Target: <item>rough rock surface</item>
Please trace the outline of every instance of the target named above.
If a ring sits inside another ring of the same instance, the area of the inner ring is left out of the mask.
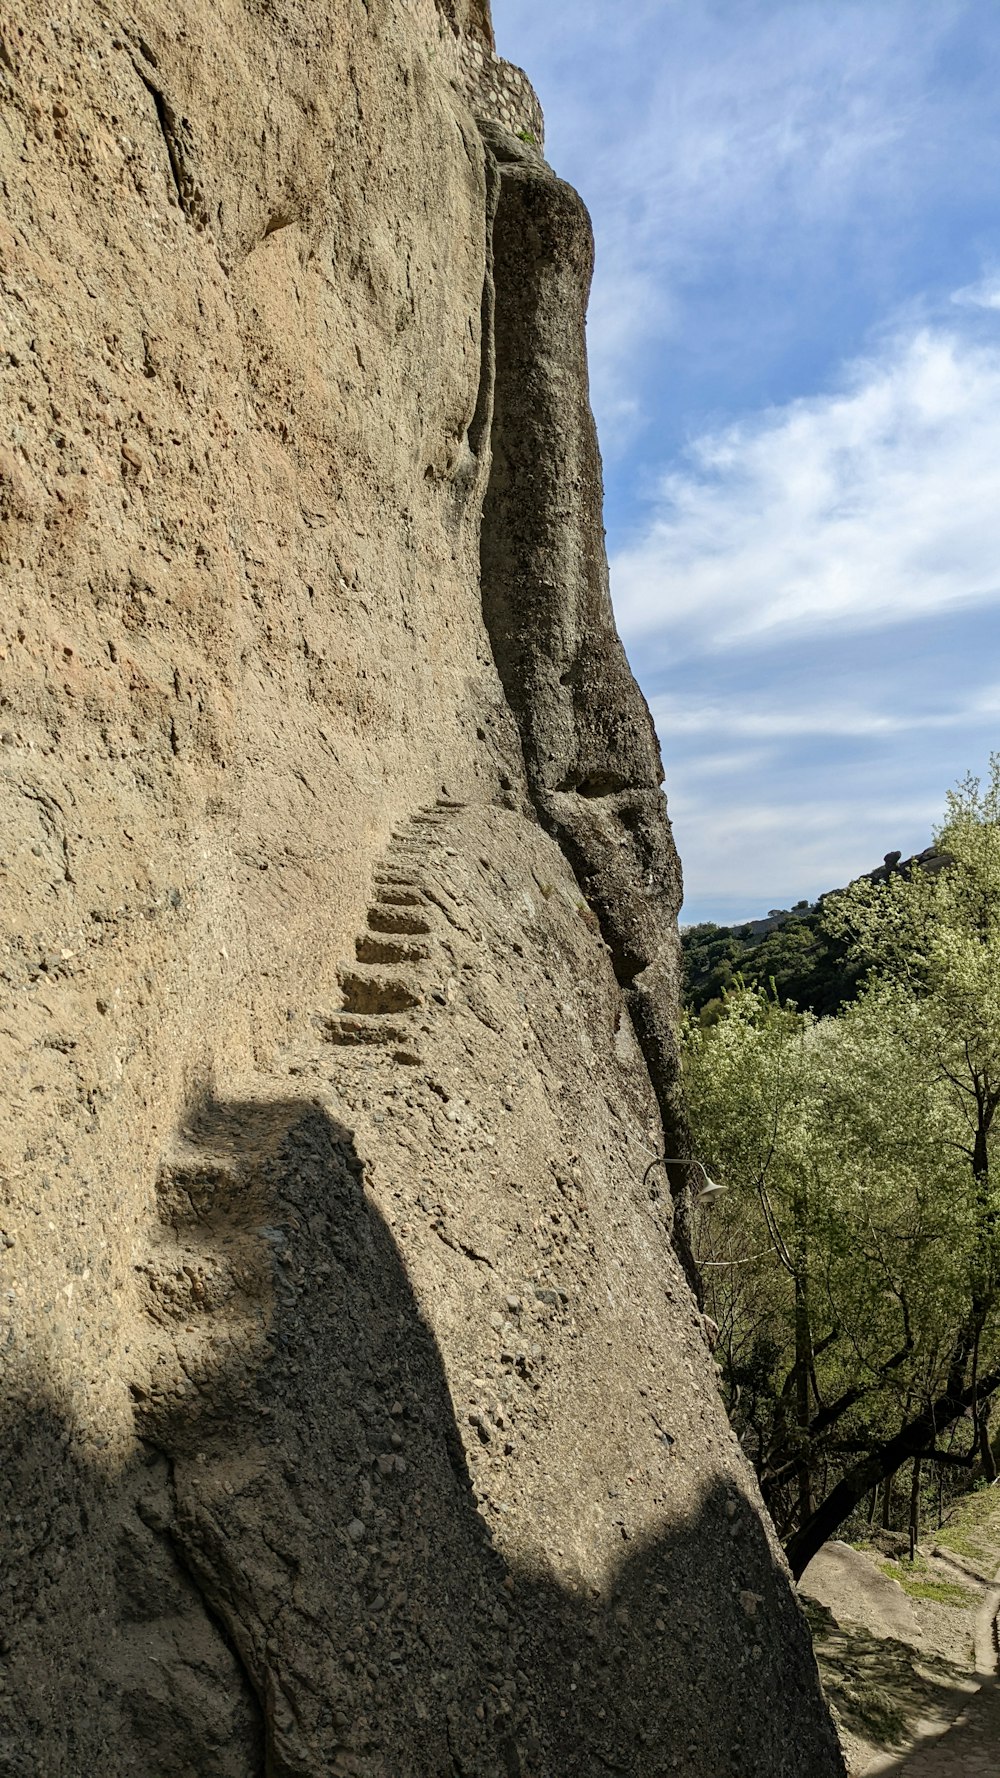
[[[492,465],[485,506],[481,549],[483,610],[497,666],[520,731],[528,783],[541,820],[570,859],[608,946],[658,1099],[668,1156],[683,1156],[687,1147],[676,1045],[680,974],[677,921],[682,896],[681,873],[661,789],[663,770],[652,720],[614,627],[604,542],[601,464],[588,394],[585,318],[593,267],[593,242],[589,218],[580,197],[521,142],[488,125],[484,132],[500,174],[493,238],[496,332]],[[670,1168],[676,1207],[675,1239],[690,1274],[690,1169],[675,1164]]]
[[[600,477],[581,342],[591,246],[583,208],[529,144],[497,129],[531,88],[498,64],[483,4],[80,0],[57,10],[11,0],[0,21],[0,374],[6,424],[0,451],[0,1047],[7,1089],[0,1118],[0,1772],[7,1778],[258,1778],[656,1774],[822,1778],[841,1770],[800,1611],[718,1400],[701,1317],[674,1252],[685,1234],[652,1162],[679,1134],[671,1024],[678,883],[651,728],[612,629],[599,527]]]

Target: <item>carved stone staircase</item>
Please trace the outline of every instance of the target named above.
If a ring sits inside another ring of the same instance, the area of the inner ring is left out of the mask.
[[[382,866],[375,872],[373,899],[367,913],[367,928],[355,940],[355,962],[343,965],[338,973],[343,995],[343,1006],[332,1013],[318,1015],[315,1021],[326,1042],[348,1049],[387,1049],[395,1062],[414,1066],[422,1060],[421,1036],[427,1031],[427,966],[432,960],[437,911],[425,887],[425,870],[443,829],[464,804],[443,800],[417,812],[394,834]]]

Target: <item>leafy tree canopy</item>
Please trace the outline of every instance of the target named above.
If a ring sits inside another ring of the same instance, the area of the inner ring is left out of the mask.
[[[825,1016],[791,1007],[775,985],[725,983],[713,1018],[688,1016],[684,1069],[697,1155],[730,1191],[700,1215],[699,1246],[709,1310],[717,1322],[727,1402],[797,1571],[873,1490],[909,1460],[992,1469],[988,1414],[1000,1383],[1000,1196],[996,1154],[1000,1077],[1000,759],[994,759],[986,788],[970,777],[950,798],[931,867],[892,871],[825,899],[812,928],[789,922],[773,934],[789,962],[820,938],[852,984],[852,997]],[[706,950],[732,937],[701,929]],[[716,970],[735,961],[718,950]]]

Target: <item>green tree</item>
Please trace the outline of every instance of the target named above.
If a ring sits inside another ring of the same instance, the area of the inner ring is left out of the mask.
[[[989,1406],[1000,1384],[1000,1216],[994,1156],[1000,1091],[1000,761],[993,761],[986,789],[970,778],[950,798],[934,868],[861,883],[826,903],[825,926],[865,983],[858,999],[835,1016],[818,1020],[777,1004],[759,988],[730,992],[715,1026],[688,1028],[685,1072],[698,1153],[731,1185],[728,1197],[701,1218],[700,1247],[710,1311],[720,1324],[724,1382],[731,1410],[797,1573],[870,1492],[908,1461],[928,1458],[969,1465],[977,1454],[990,1474]]]
[[[808,909],[808,905],[795,908],[794,915],[761,935],[748,926],[732,929],[707,924],[685,928],[682,932],[687,1007],[698,1013],[707,1012],[706,1024],[718,1017],[720,997],[740,983],[773,987],[780,1000],[823,1015],[834,1012],[857,993],[858,968],[846,959],[846,943],[824,928],[822,908]]]

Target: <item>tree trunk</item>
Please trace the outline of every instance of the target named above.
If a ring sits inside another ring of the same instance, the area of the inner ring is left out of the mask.
[[[920,1494],[921,1459],[918,1455],[913,1458],[910,1500],[909,1523],[909,1555],[911,1564],[914,1560],[919,1540],[919,1516]]]
[[[786,1544],[786,1555],[797,1580],[812,1558],[875,1485],[893,1476],[909,1458],[934,1450],[937,1430],[943,1430],[964,1414],[975,1398],[983,1402],[1000,1388],[999,1368],[957,1393],[949,1388],[926,1409],[909,1420],[895,1437],[854,1465],[820,1504],[808,1522],[797,1529]]]
[[[992,1247],[997,1215],[990,1204],[989,1152],[988,1139],[995,1109],[988,1108],[977,1080],[976,1089],[979,1112],[971,1162],[976,1196],[976,1239],[977,1251],[973,1267],[969,1311],[957,1339],[952,1357],[948,1388],[954,1393],[961,1387],[970,1361],[975,1372],[978,1362],[979,1342],[997,1294],[993,1271]],[[969,1405],[978,1410],[975,1397]]]
[[[809,1445],[810,1407],[810,1372],[812,1360],[812,1347],[808,1289],[808,1238],[806,1193],[800,1190],[794,1200],[795,1238],[794,1324],[795,1328],[795,1405],[797,1429],[801,1452],[797,1469],[798,1523],[800,1527],[807,1523],[814,1510]]]
[[[981,1409],[977,1417],[977,1435],[984,1478],[991,1483],[997,1480],[998,1470],[990,1436],[990,1420],[993,1402],[987,1402]]]
[[[812,1482],[808,1443],[810,1416],[810,1380],[809,1371],[811,1348],[807,1287],[805,1278],[800,1273],[795,1281],[796,1413],[798,1436],[802,1443],[802,1451],[797,1468],[798,1522],[800,1526],[805,1524],[813,1513]]]

